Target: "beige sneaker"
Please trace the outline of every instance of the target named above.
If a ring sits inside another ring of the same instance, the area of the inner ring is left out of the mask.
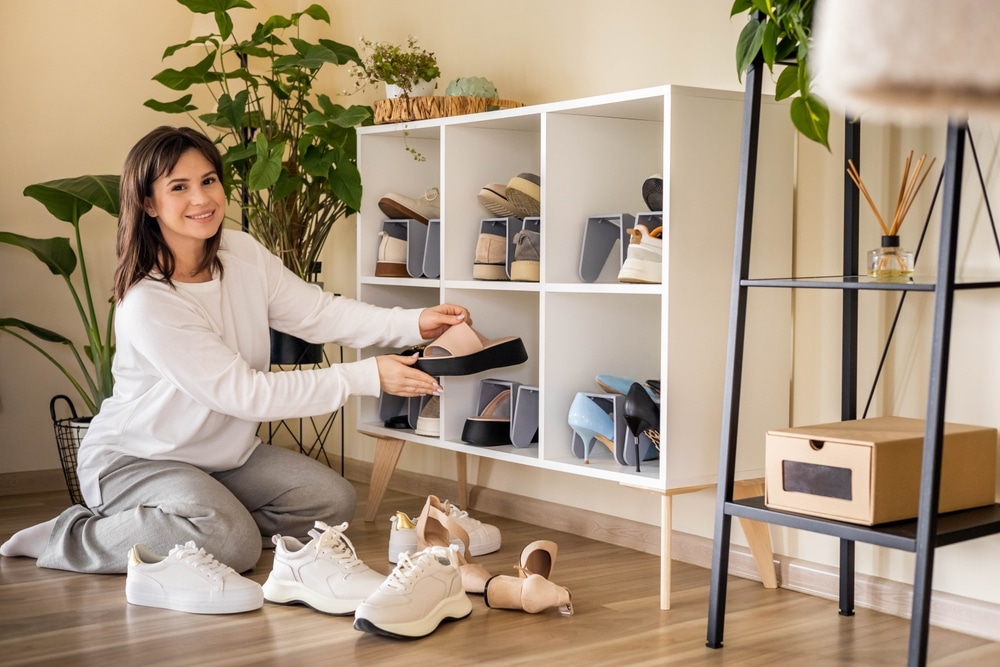
[[[413,219],[425,224],[431,219],[440,219],[440,193],[437,187],[429,188],[421,197],[415,199],[404,195],[392,192],[388,193],[379,200],[378,204],[383,213],[390,219]]]
[[[477,243],[473,273],[473,278],[479,280],[509,280],[506,270],[506,261],[507,245],[505,236],[482,232],[479,236]]]
[[[384,231],[379,233],[381,239],[379,245],[375,272],[375,276],[382,277],[410,277],[407,268],[407,243],[402,239],[397,239]]]
[[[505,194],[511,206],[520,218],[540,216],[540,179],[538,175],[525,172],[517,175],[508,182]]]

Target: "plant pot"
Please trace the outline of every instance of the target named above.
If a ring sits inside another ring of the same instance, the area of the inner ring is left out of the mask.
[[[422,80],[413,86],[413,87],[408,93],[408,97],[413,97],[432,96],[436,88],[436,81],[424,81]],[[397,85],[385,83],[385,93],[387,98],[394,99],[401,97],[405,91]]]
[[[310,343],[289,334],[271,329],[270,334],[271,349],[269,362],[273,365],[294,365],[317,364],[322,362],[324,347],[322,343]]]

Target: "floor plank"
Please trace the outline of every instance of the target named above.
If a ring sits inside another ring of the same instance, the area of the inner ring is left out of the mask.
[[[472,616],[440,627],[432,636],[416,641],[396,641],[354,631],[351,619],[324,615],[304,607],[267,604],[258,612],[225,616],[199,616],[128,605],[124,599],[124,576],[78,574],[37,568],[32,559],[0,557],[0,663],[7,665],[239,665],[330,664],[483,665],[737,665],[905,665],[909,625],[906,620],[861,609],[852,619],[837,615],[835,603],[786,590],[768,590],[751,581],[733,578],[728,589],[725,648],[713,651],[705,646],[710,572],[704,569],[674,562],[672,611],[658,610],[658,557],[507,519],[472,513],[502,528],[502,550],[477,559],[492,573],[513,573],[522,546],[536,539],[553,539],[560,547],[552,579],[572,590],[575,614],[565,618],[553,610],[537,615],[488,608],[474,595]],[[423,499],[389,490],[372,523],[355,522],[347,532],[365,563],[386,574],[392,569],[386,558],[390,515],[398,509],[417,514]],[[934,627],[930,641],[930,665],[1000,664],[1000,644]],[[6,540],[14,531],[55,516],[67,503],[62,493],[0,497],[0,540]],[[262,584],[270,569],[273,553],[267,550],[249,576]],[[358,484],[359,498],[366,498],[367,488]]]

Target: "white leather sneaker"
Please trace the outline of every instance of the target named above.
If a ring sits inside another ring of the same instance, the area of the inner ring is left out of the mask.
[[[344,534],[348,526],[346,522],[336,526],[330,526],[318,520],[309,534],[313,539],[304,545],[294,537],[276,535],[272,538],[275,548],[273,568],[263,587],[263,597],[269,601],[283,604],[300,603],[322,612],[335,615],[351,615],[364,599],[374,592],[386,577],[372,570],[358,558],[352,543]]]
[[[482,523],[448,501],[442,503],[445,509],[469,535],[471,556],[478,556],[498,551],[501,546],[501,534],[499,528],[493,525]],[[413,553],[417,546],[417,522],[404,512],[398,511],[391,519],[388,553],[389,562],[396,563],[401,552]],[[465,546],[458,536],[451,536],[450,544],[458,549],[461,554],[465,556]]]
[[[645,225],[639,224],[631,231],[631,238],[627,251],[627,255],[618,275],[618,281],[629,283],[649,283],[658,284],[662,282],[662,227],[658,227],[650,232]]]
[[[171,549],[167,557],[157,554],[143,544],[134,545],[129,553],[125,590],[127,602],[134,605],[161,608],[190,613],[207,614],[241,613],[258,609],[264,604],[260,585],[242,576],[194,544],[193,540]]]
[[[443,620],[464,618],[471,614],[472,606],[463,588],[456,548],[435,546],[411,555],[407,553],[400,554],[398,565],[372,595],[358,606],[355,616],[354,629],[384,636],[403,638],[417,638],[430,635]]]

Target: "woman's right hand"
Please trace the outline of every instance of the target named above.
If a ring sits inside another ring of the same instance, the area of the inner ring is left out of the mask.
[[[413,367],[417,360],[418,356],[382,355],[375,357],[378,369],[381,389],[384,393],[405,397],[414,397],[432,394],[441,394],[442,388],[434,377]]]

